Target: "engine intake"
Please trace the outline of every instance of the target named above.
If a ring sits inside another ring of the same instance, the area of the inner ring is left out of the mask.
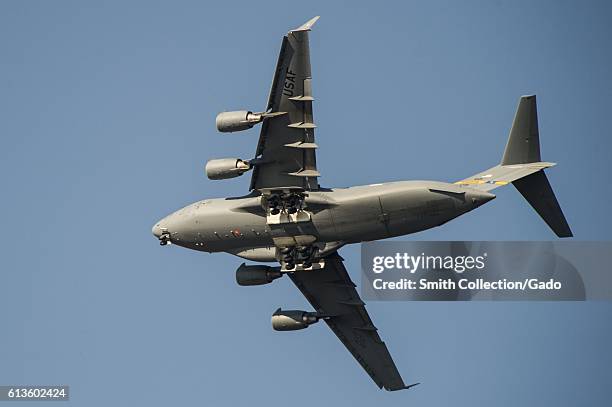
[[[277,331],[290,331],[304,329],[310,325],[316,323],[320,319],[317,314],[300,310],[287,310],[283,311],[280,307],[272,316],[271,320],[273,329]]]
[[[250,111],[232,111],[228,112],[223,112],[218,114],[216,118],[216,126],[218,131],[223,132],[234,132],[246,130],[251,128],[256,124],[260,123],[263,119],[262,114],[254,113]]]
[[[270,283],[274,280],[282,276],[281,272],[269,266],[259,265],[254,265],[248,266],[243,263],[236,271],[236,280],[239,285],[244,286],[262,285]]]
[[[240,176],[252,168],[248,162],[238,158],[223,158],[221,159],[214,159],[207,162],[205,169],[207,177],[212,180],[220,180],[234,178]]]

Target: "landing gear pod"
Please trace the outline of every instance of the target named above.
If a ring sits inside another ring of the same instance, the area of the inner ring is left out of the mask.
[[[205,169],[207,177],[212,180],[220,180],[234,178],[239,176],[251,169],[250,163],[241,159],[235,158],[224,158],[222,159],[214,159],[207,162]]]
[[[299,310],[287,310],[283,311],[280,307],[272,316],[271,320],[273,329],[277,331],[288,331],[304,329],[310,325],[318,322],[319,318],[317,314]]]
[[[223,112],[218,114],[216,118],[216,126],[218,131],[223,132],[234,132],[246,130],[251,128],[256,124],[260,123],[263,119],[263,115],[258,113],[254,113],[250,111],[232,111],[230,112]]]

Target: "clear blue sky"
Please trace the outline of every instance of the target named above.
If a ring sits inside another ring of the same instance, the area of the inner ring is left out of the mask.
[[[370,303],[367,307],[406,381],[424,383],[409,392],[381,393],[325,325],[290,333],[273,333],[268,318],[278,306],[309,309],[306,302],[287,279],[262,287],[237,287],[233,272],[242,260],[228,255],[209,255],[157,244],[150,231],[155,220],[198,199],[242,194],[248,189],[248,176],[225,182],[207,181],[202,170],[208,158],[229,156],[252,157],[259,130],[228,135],[215,132],[214,116],[223,109],[264,108],[282,34],[317,14],[322,16],[311,36],[319,166],[324,186],[345,186],[400,179],[456,180],[498,163],[520,94],[538,94],[543,159],[560,163],[548,173],[577,240],[609,240],[612,223],[610,207],[612,80],[612,5],[604,1],[373,2],[369,1],[247,2],[3,1],[0,5],[0,175],[2,182],[0,250],[0,384],[70,384],[74,406],[269,405],[437,406],[442,405],[552,406],[603,405],[609,401],[612,359],[611,303]],[[499,190],[496,201],[442,227],[409,237],[426,240],[547,240],[555,237],[512,187]],[[359,246],[341,250],[354,279],[359,280]]]

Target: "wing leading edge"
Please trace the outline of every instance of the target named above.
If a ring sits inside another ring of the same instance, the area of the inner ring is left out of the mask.
[[[323,269],[304,272],[289,273],[290,278],[318,313],[331,316],[324,320],[378,386],[390,391],[406,389],[414,385],[406,386],[399,373],[384,342],[382,341],[365,308],[364,303],[359,296],[351,279],[343,264],[342,257],[335,253],[325,258],[325,265]]]

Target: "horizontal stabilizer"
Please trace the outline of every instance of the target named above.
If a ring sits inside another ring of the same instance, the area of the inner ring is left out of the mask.
[[[516,188],[536,211],[554,232],[559,237],[572,237],[573,235],[547,178],[543,171],[538,171],[526,177],[514,181],[513,184]]]
[[[573,237],[572,233],[543,169],[556,165],[549,162],[542,162],[540,156],[540,146],[536,100],[536,95],[521,97],[516,112],[503,156],[500,164],[460,181],[455,182],[456,185],[484,191],[488,191],[512,183],[523,196],[556,234],[560,237]]]
[[[521,97],[517,109],[502,160],[500,165],[507,165],[540,162],[540,148],[536,99],[535,95]]]

